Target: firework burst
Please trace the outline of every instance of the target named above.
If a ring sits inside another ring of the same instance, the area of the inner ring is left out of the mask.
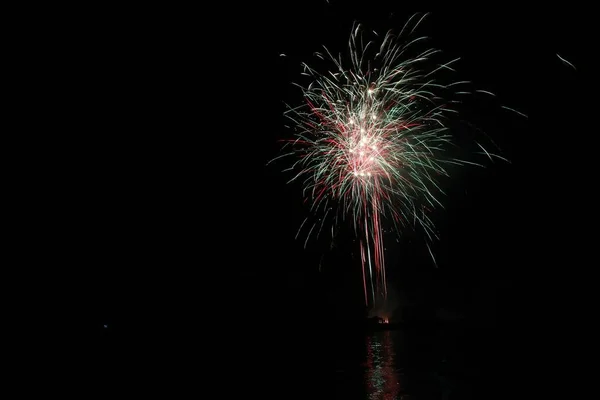
[[[421,226],[429,239],[436,238],[434,226],[428,212],[441,205],[438,196],[443,193],[438,184],[440,177],[446,176],[449,164],[463,164],[467,162],[445,156],[452,137],[446,123],[451,104],[442,94],[452,90],[459,82],[443,85],[433,79],[440,70],[450,70],[453,61],[425,69],[438,50],[430,49],[414,53],[424,38],[411,39],[412,34],[424,17],[413,16],[397,37],[389,32],[378,41],[364,42],[360,25],[353,26],[348,55],[335,57],[327,50],[316,55],[333,66],[328,73],[322,74],[304,63],[304,74],[312,79],[310,84],[302,88],[305,101],[300,107],[290,107],[286,113],[293,123],[295,138],[286,144],[283,156],[295,156],[295,161],[290,169],[296,172],[291,180],[300,180],[304,188],[304,194],[312,209],[322,215],[321,222],[310,227],[307,239],[314,232],[320,233],[327,216],[352,220],[359,239],[365,301],[369,305],[387,297],[382,220],[391,221],[396,232],[401,232],[408,226]]]

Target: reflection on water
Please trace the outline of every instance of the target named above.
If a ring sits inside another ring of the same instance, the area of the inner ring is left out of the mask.
[[[487,399],[506,398],[503,394],[510,390],[510,374],[514,368],[511,348],[504,344],[501,337],[494,336],[482,330],[470,330],[457,327],[430,331],[426,329],[373,332],[363,338],[362,371],[363,398],[369,399],[394,400],[418,399],[422,400],[473,399]],[[351,381],[352,377],[346,376],[346,382]]]
[[[456,380],[462,370],[454,361],[451,366],[446,359],[447,351],[441,351],[446,346],[440,344],[439,339],[433,332],[421,331],[382,331],[368,334],[364,339],[363,371],[364,399],[397,400],[419,399],[428,400],[443,400],[448,399],[450,394],[458,395],[464,399],[464,393],[461,388],[465,384]]]
[[[305,335],[299,340],[284,333],[273,331],[264,336],[264,346],[257,346],[257,342],[245,342],[252,352],[243,358],[245,364],[242,368],[246,373],[251,386],[260,385],[256,390],[273,389],[280,386],[290,389],[276,398],[296,399],[395,400],[472,400],[507,399],[506,393],[510,392],[514,359],[509,347],[502,342],[502,338],[481,330],[458,326],[434,328],[410,327],[399,330],[382,331],[369,333],[348,329],[318,331],[315,335]],[[270,364],[262,361],[271,359]],[[255,392],[253,387],[248,393]]]
[[[400,382],[401,372],[396,366],[394,344],[390,330],[373,334],[366,337],[366,355],[367,359],[365,365],[366,369],[365,374],[365,380],[367,395],[369,399],[395,400],[400,398],[401,380]]]

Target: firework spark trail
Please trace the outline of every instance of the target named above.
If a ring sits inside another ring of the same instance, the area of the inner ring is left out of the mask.
[[[350,218],[359,237],[365,299],[367,306],[387,297],[382,220],[390,220],[398,233],[411,224],[423,227],[428,239],[436,236],[433,223],[426,213],[441,204],[436,197],[443,192],[436,182],[442,176],[447,176],[447,165],[467,163],[444,155],[452,139],[445,124],[447,112],[452,112],[449,102],[438,94],[466,82],[458,82],[447,85],[437,84],[433,77],[438,71],[449,69],[454,61],[439,65],[427,71],[421,67],[439,52],[432,48],[409,55],[423,38],[412,39],[402,43],[389,31],[378,46],[373,42],[364,43],[359,25],[355,25],[349,40],[349,62],[333,55],[326,48],[324,54],[316,53],[319,58],[333,63],[333,70],[323,74],[303,63],[304,74],[313,80],[306,88],[301,85],[306,103],[285,112],[294,124],[296,138],[287,145],[290,150],[282,156],[293,155],[297,160],[290,169],[298,172],[291,180],[299,180],[303,183],[305,196],[313,211],[329,212],[333,209],[336,220]],[[415,23],[410,19],[401,32],[412,34],[425,15]]]

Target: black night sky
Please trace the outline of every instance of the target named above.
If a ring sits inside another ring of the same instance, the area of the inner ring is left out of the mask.
[[[157,349],[164,338],[181,338],[189,344],[206,335],[217,336],[224,325],[244,327],[246,343],[266,343],[255,330],[276,324],[299,337],[320,331],[324,321],[352,321],[364,317],[360,267],[350,233],[332,252],[320,244],[303,249],[304,240],[293,240],[307,212],[298,186],[285,184],[290,177],[266,162],[278,155],[279,141],[290,137],[283,118],[284,102],[301,102],[299,90],[290,84],[300,79],[300,62],[313,60],[312,54],[325,45],[335,53],[346,50],[347,37],[355,20],[381,33],[389,29],[398,31],[413,12],[394,2],[370,1],[361,6],[326,0],[270,5],[223,4],[216,9],[170,11],[118,10],[89,11],[66,36],[65,45],[56,51],[57,59],[69,60],[63,72],[74,124],[65,137],[63,171],[53,187],[59,203],[60,245],[53,247],[74,286],[77,313],[85,318],[84,330],[93,342],[127,343],[135,348],[149,336]],[[435,215],[442,239],[436,244],[437,270],[416,236],[403,239],[390,262],[392,285],[415,300],[423,310],[449,306],[478,320],[483,313],[499,325],[528,323],[547,314],[566,315],[565,289],[585,270],[581,221],[591,217],[592,175],[585,153],[592,134],[587,124],[589,104],[584,77],[591,40],[582,16],[563,11],[551,13],[507,10],[434,11],[419,29],[448,60],[460,57],[456,76],[499,96],[488,104],[467,100],[462,117],[488,132],[512,163],[495,162],[482,169],[467,167],[457,170],[446,184],[445,209]],[[528,114],[526,119],[499,109],[503,104]],[[557,53],[575,65],[575,69],[559,60]],[[553,310],[539,298],[553,299]],[[551,294],[561,292],[561,301]]]

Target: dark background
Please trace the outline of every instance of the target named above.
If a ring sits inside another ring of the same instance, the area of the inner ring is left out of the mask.
[[[356,319],[365,315],[358,260],[350,257],[351,244],[340,244],[333,253],[319,244],[303,249],[303,240],[293,240],[306,212],[298,186],[284,184],[289,177],[265,163],[278,154],[279,140],[290,137],[282,115],[285,101],[296,105],[302,98],[290,82],[299,80],[300,66],[325,44],[334,54],[344,50],[354,19],[381,33],[389,29],[399,31],[411,14],[401,3],[369,1],[368,5],[303,1],[276,6],[226,4],[191,10],[131,9],[91,9],[80,12],[53,47],[52,57],[58,70],[56,85],[69,112],[56,154],[59,167],[48,195],[57,201],[51,215],[57,244],[49,246],[70,289],[73,309],[93,347],[107,342],[138,348],[150,341],[154,352],[164,350],[168,338],[188,344],[228,335],[233,328],[240,348],[265,345],[260,330],[274,323],[299,339],[323,330],[323,321]],[[588,79],[591,23],[580,12],[540,10],[533,12],[495,9],[486,11],[435,11],[419,29],[449,60],[461,56],[457,76],[499,96],[488,104],[472,101],[465,105],[464,118],[485,130],[499,145],[512,164],[492,163],[484,169],[466,168],[456,172],[443,201],[447,208],[436,217],[442,239],[435,247],[439,269],[435,267],[415,236],[402,241],[388,267],[393,272],[393,287],[410,297],[427,314],[442,306],[466,314],[475,323],[490,323],[502,330],[517,326],[523,335],[539,324],[579,320],[591,285],[583,279],[591,265],[587,250],[594,203],[591,112],[593,98]],[[528,119],[500,110],[501,103],[525,113]],[[577,70],[559,61],[557,53],[574,64]]]

